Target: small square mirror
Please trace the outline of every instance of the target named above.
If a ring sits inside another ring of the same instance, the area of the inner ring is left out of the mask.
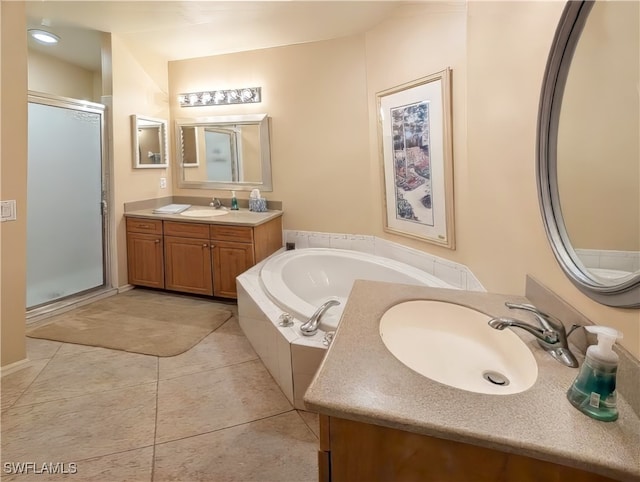
[[[159,119],[138,115],[131,115],[132,135],[132,156],[134,168],[168,168],[167,131],[167,121]]]

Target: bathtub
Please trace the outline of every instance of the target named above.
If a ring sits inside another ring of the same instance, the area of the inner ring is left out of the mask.
[[[319,306],[331,299],[339,301],[340,305],[331,308],[321,317],[320,328],[323,332],[334,331],[337,327],[353,284],[356,279],[361,279],[455,289],[453,286],[430,274],[398,261],[356,251],[325,248],[310,248],[308,249],[286,251],[270,258],[262,267],[260,274],[260,283],[268,297],[279,307],[301,321],[309,319]]]
[[[470,289],[469,285],[454,286],[426,272],[399,261],[357,251],[328,248],[307,248],[288,251],[280,251],[237,277],[239,323],[241,328],[263,363],[294,407],[298,409],[304,409],[303,396],[326,352],[325,335],[327,331],[334,331],[340,318],[353,283],[355,279],[366,279],[458,289],[462,287]],[[320,329],[314,336],[303,336],[300,331],[301,324],[309,318],[320,304],[328,299],[338,299],[342,305],[331,307],[323,317]],[[279,320],[284,310],[295,317],[293,326],[279,326]],[[428,254],[420,255],[416,261],[428,265],[427,260],[434,260]],[[435,261],[435,269],[444,270],[444,265],[439,261]],[[467,267],[459,266],[455,273],[461,272]],[[388,242],[379,240],[380,246]]]

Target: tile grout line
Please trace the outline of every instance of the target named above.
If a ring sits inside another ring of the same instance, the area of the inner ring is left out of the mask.
[[[227,368],[259,360],[261,360],[257,354],[254,358],[225,365],[218,366],[213,368],[207,368],[196,371],[185,373],[178,375],[172,376],[165,378],[161,378],[158,374],[158,380],[168,381],[169,380],[174,380],[183,377],[205,372],[212,371],[224,368]]]
[[[151,464],[151,473],[150,482],[153,482],[154,478],[156,449],[158,423],[159,403],[159,395],[160,373],[160,357],[156,357],[157,361],[157,372],[156,387],[155,410],[154,430],[153,445]]]
[[[297,410],[292,407],[291,409],[278,413],[266,416],[245,422],[239,423],[225,427],[220,428],[196,434],[182,437],[154,444],[157,445],[163,445],[180,441],[204,435],[206,435],[246,425],[279,416]]]
[[[31,407],[42,404],[67,400],[71,400],[83,397],[88,396],[120,390],[129,389],[154,383],[157,383],[157,381],[149,381],[137,385],[135,384],[102,390],[94,391],[87,392],[79,395],[68,397],[63,397],[59,398],[40,401],[22,405],[17,406],[13,405],[9,408],[15,408]],[[10,410],[8,408],[5,410]]]
[[[26,392],[35,382],[41,374],[51,362],[62,346],[62,344],[60,344],[54,354],[49,358],[47,362],[36,375],[33,379],[14,401],[11,405],[2,410],[2,412],[6,412],[15,406],[15,405]],[[39,360],[31,360],[34,362]],[[23,406],[29,406],[28,404]]]
[[[301,414],[301,410],[297,409],[295,409],[298,414],[298,415],[302,420],[303,422],[311,432],[318,441],[319,439],[319,437],[309,424]],[[310,412],[308,413],[312,413],[314,412]]]

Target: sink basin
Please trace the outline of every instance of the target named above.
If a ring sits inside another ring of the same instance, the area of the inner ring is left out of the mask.
[[[510,330],[499,331],[488,326],[490,316],[467,307],[451,303],[425,300],[416,300],[398,304],[386,311],[381,319],[379,328],[381,337],[388,350],[402,363],[419,374],[446,385],[472,392],[490,394],[511,394],[525,391],[535,383],[538,371],[536,362],[530,350],[520,337]]]
[[[229,211],[220,209],[204,208],[191,208],[187,210],[180,213],[180,215],[188,217],[208,217],[219,216],[228,214]]]

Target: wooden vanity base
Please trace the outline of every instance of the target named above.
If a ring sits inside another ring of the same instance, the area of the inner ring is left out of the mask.
[[[320,415],[319,481],[324,482],[426,481],[479,482],[542,482],[546,481],[603,482],[615,480],[577,469],[527,457],[472,445],[339,418]]]

